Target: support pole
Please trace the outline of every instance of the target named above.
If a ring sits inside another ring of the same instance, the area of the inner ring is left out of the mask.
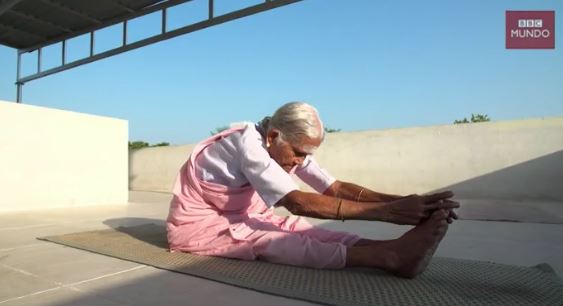
[[[36,51],[38,52],[37,55],[37,73],[40,73],[41,71],[42,54],[42,48],[40,48]]]
[[[94,34],[95,32],[93,31],[91,32],[90,33],[90,57],[94,56],[94,51],[95,45],[94,47],[95,41]]]
[[[66,40],[63,40],[62,43],[61,58],[61,62],[62,64],[60,65],[64,66],[66,63]]]
[[[161,34],[162,34],[166,33],[167,29],[167,8],[164,8],[162,11],[161,22],[162,20],[161,29]]]
[[[22,53],[18,52],[17,63],[17,77],[16,82],[17,90],[16,101],[17,103],[21,103],[22,101],[22,87],[24,83],[20,82],[21,68],[21,54]]]
[[[122,36],[122,46],[126,46],[127,42],[127,25],[128,23],[126,19],[123,23]]]
[[[209,0],[208,5],[208,19],[210,20],[214,18],[214,0]]]
[[[22,91],[23,83],[19,82],[16,82],[17,90],[17,98],[16,102],[19,103],[23,102],[22,101]]]

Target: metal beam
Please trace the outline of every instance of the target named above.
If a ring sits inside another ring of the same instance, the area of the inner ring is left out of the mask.
[[[20,52],[30,52],[36,49],[52,44],[57,43],[63,40],[68,40],[75,37],[110,26],[121,23],[125,21],[129,20],[162,10],[162,9],[172,7],[184,3],[188,2],[193,0],[169,0],[146,8],[140,11],[122,16],[114,18],[107,20],[102,23],[91,26],[78,31],[75,31],[71,34],[60,36],[55,38],[30,47],[22,49],[20,49]],[[43,1],[53,1],[51,0],[40,0]]]
[[[102,59],[125,52],[168,39],[199,30],[258,13],[279,7],[298,2],[303,0],[271,0],[263,3],[232,12],[180,28],[161,34],[150,37],[130,44],[126,44],[121,47],[116,48],[82,59],[57,67],[49,69],[37,74],[18,79],[18,82],[23,83],[76,67]]]
[[[0,15],[4,14],[5,12],[9,10],[23,0],[9,0],[0,5]]]

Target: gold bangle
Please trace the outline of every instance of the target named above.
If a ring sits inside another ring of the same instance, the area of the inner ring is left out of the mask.
[[[362,188],[358,195],[356,199],[356,202],[360,202],[361,195],[364,190],[364,188]]]
[[[340,197],[339,202],[336,214],[336,219],[342,219],[340,220],[344,221],[344,217],[342,216],[341,215],[341,208],[343,199],[341,198]]]

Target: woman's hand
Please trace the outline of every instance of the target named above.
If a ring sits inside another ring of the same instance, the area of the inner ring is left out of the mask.
[[[460,203],[448,199],[455,195],[450,191],[443,192],[427,195],[412,195],[393,201],[387,203],[384,207],[384,221],[400,224],[416,225],[430,216],[436,209],[445,209],[449,211],[448,222],[450,223],[459,217],[453,212],[453,208],[460,208]]]

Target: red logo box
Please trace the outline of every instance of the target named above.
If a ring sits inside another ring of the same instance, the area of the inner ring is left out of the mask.
[[[555,11],[506,11],[506,49],[555,49]]]

